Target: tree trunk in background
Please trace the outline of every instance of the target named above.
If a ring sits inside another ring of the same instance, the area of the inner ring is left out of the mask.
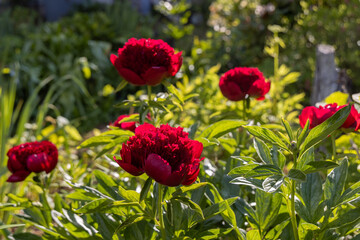
[[[346,73],[344,69],[340,70],[336,67],[335,62],[335,48],[329,45],[322,44],[317,46],[316,55],[316,67],[315,76],[312,88],[311,101],[311,105],[315,105],[316,103],[324,101],[325,98],[335,91],[339,91],[343,92],[348,93],[351,85],[351,80]]]
[[[316,52],[316,68],[311,97],[311,104],[314,105],[318,102],[322,101],[329,95],[334,92],[339,90],[338,81],[338,74],[336,70],[335,59],[335,50],[333,46],[327,45],[318,45]]]

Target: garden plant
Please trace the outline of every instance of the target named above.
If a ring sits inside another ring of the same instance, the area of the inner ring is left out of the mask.
[[[193,49],[174,49],[170,40],[127,36],[125,40],[110,40],[117,49],[113,52],[109,43],[91,40],[84,44],[73,39],[66,44],[68,52],[52,62],[42,61],[41,69],[26,75],[28,60],[20,60],[2,69],[0,83],[0,239],[14,240],[67,239],[143,240],[156,239],[226,239],[269,240],[284,239],[305,240],[360,239],[360,189],[359,158],[360,100],[345,93],[335,92],[318,105],[305,107],[301,104],[305,97],[303,92],[288,92],[288,85],[297,84],[301,73],[291,71],[289,66],[280,63],[280,49],[286,47],[279,35],[285,30],[279,26],[269,24],[267,29],[271,34],[264,45],[265,52],[257,55],[257,59],[266,53],[271,61],[272,76],[258,67],[238,64],[238,60],[226,64],[230,69],[223,70],[227,57],[211,59],[210,63],[201,58],[203,51],[213,52],[207,41],[195,39]],[[81,135],[75,125],[91,120],[89,112],[93,107],[95,116],[103,111],[118,112],[110,122],[103,121],[100,127]],[[44,37],[44,41],[52,42],[55,53],[58,42],[71,32],[57,32],[57,23],[42,30],[58,33]],[[167,24],[168,31],[184,41],[192,27],[177,28],[176,24]],[[110,69],[116,74],[106,73],[112,80],[108,84],[88,81]],[[23,77],[33,94],[17,89],[17,84]],[[40,81],[42,71],[51,72],[58,63],[62,68]],[[186,22],[186,3],[180,1],[176,14],[184,14]],[[41,50],[42,41],[34,41],[27,47]],[[72,51],[86,44],[86,49],[81,49],[82,57],[72,55]],[[98,30],[97,35],[105,34],[106,28]],[[233,39],[227,39],[224,45],[233,44]],[[24,102],[17,99],[23,93]],[[252,56],[249,48],[245,55]],[[95,17],[106,19],[103,14]],[[71,98],[77,98],[71,106]]]

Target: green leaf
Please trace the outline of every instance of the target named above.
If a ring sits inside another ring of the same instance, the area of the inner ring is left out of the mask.
[[[213,184],[209,183],[208,184],[209,188],[210,186],[210,191],[213,193],[214,197],[215,203],[224,202],[225,202],[226,211],[221,212],[221,214],[225,221],[229,223],[233,228],[238,238],[243,239],[242,236],[241,232],[238,230],[237,226],[236,217],[234,212],[230,206],[231,206],[238,197],[231,198],[227,199],[224,201],[216,187]],[[205,212],[203,212],[204,214],[205,217]]]
[[[256,206],[256,214],[260,228],[260,229],[265,230],[267,230],[271,225],[277,217],[281,205],[282,199],[282,195],[277,193],[274,194],[265,192],[260,190],[256,190],[255,198]]]
[[[94,146],[103,145],[109,143],[113,141],[112,136],[96,136],[88,139],[83,142],[77,147],[78,149],[81,148],[93,147]]]
[[[100,212],[102,208],[106,208],[114,201],[107,199],[98,199],[88,203],[82,207],[73,211],[76,213],[89,213]]]
[[[9,224],[7,225],[0,225],[0,230],[3,229],[12,228],[17,227],[21,227],[26,225],[24,224]]]
[[[248,218],[249,222],[258,226],[260,226],[259,225],[255,210],[251,207],[249,203],[247,203],[244,199],[240,198],[236,201],[235,206],[235,207],[244,215]]]
[[[310,130],[309,131],[310,123],[309,119],[308,119],[298,138],[297,142],[297,146],[298,150],[300,146],[301,145],[308,135]]]
[[[251,229],[253,230],[248,231],[246,234],[246,240],[257,240],[261,239],[261,237],[259,231],[260,230]]]
[[[263,187],[263,181],[258,179],[252,179],[250,178],[248,179],[244,177],[238,177],[230,181],[230,183],[240,185],[245,185],[260,189],[260,190],[264,190]]]
[[[132,132],[128,130],[116,129],[111,129],[113,130],[109,130],[104,132],[99,135],[100,136],[105,136],[109,135],[118,136],[132,136],[136,135]],[[125,118],[121,120],[121,121],[125,119]]]
[[[245,121],[237,120],[221,120],[211,125],[202,132],[196,139],[197,140],[203,138],[211,139],[214,138],[218,138],[242,126],[247,123]]]
[[[114,139],[113,140],[113,141],[104,146],[102,150],[96,155],[95,159],[99,158],[100,157],[106,153],[108,152],[115,147],[120,145],[120,147],[122,143],[126,142],[129,138],[128,136],[121,136]]]
[[[233,138],[220,138],[218,139],[221,145],[229,154],[233,154],[235,152],[238,145],[237,141]]]
[[[296,198],[295,201],[295,209],[298,214],[301,218],[302,219],[307,222],[312,222],[311,216],[309,216],[308,210],[306,208],[303,204],[300,199]]]
[[[228,175],[232,175],[245,176],[248,172],[252,170],[257,166],[259,166],[259,164],[248,164],[240,166],[239,166],[232,169],[228,174]]]
[[[145,183],[140,193],[139,202],[142,202],[146,197],[149,191],[152,184],[152,178],[148,177],[148,178]]]
[[[262,127],[256,126],[244,126],[244,128],[246,128],[249,133],[256,137],[260,138],[262,140],[274,145],[276,145],[285,150],[290,152],[290,151],[284,142],[274,133],[270,130]]]
[[[247,178],[252,177],[256,177],[274,175],[282,175],[281,169],[274,165],[273,165],[263,164],[265,165],[261,165],[257,166],[253,169],[245,174],[246,179]]]
[[[120,83],[115,90],[115,92],[121,91],[127,84],[128,83],[124,78]]]
[[[203,212],[204,219],[208,219],[225,211],[228,210],[229,206],[231,206],[235,201],[239,197],[233,197],[219,202],[214,204],[209,207],[204,209]]]
[[[312,173],[307,175],[307,178],[305,182],[301,183],[300,188],[300,194],[302,198],[308,213],[311,219],[312,219],[315,212],[322,198],[323,193],[322,186],[322,182],[321,177],[319,173]]]
[[[288,177],[293,180],[302,182],[306,181],[306,177],[305,173],[300,170],[296,169],[291,169],[288,174]]]
[[[73,200],[86,201],[91,201],[96,199],[97,198],[93,196],[95,195],[87,195],[86,192],[79,192],[78,190],[75,192],[73,192],[67,195],[66,194],[66,198],[73,199]]]
[[[300,226],[307,230],[311,230],[313,231],[321,229],[317,226],[317,225],[309,223],[303,223],[299,224],[302,225]]]
[[[27,232],[22,232],[24,233],[17,233],[13,234],[13,239],[18,240],[40,240],[44,239],[40,236]]]
[[[135,191],[131,190],[126,190],[120,186],[118,187],[119,193],[119,195],[128,201],[133,202],[139,202],[140,196],[140,194]]]
[[[266,164],[273,164],[269,149],[264,142],[255,138],[254,139],[253,141],[255,149],[258,155],[262,161]]]
[[[32,220],[37,223],[45,227],[47,227],[47,223],[45,217],[39,208],[31,207],[33,208],[30,208],[24,209],[24,212],[31,217]]]
[[[200,182],[202,183],[198,183],[187,186],[183,186],[177,189],[173,194],[173,196],[178,195],[185,193],[189,191],[193,191],[202,187],[207,186],[208,183],[206,182]]]
[[[167,81],[162,81],[163,85],[167,88],[167,90],[171,93],[179,100],[182,105],[184,104],[184,97],[180,91],[179,93],[179,90],[177,88]]]
[[[334,162],[330,161],[313,161],[304,166],[303,171],[306,175],[307,174],[324,170],[336,167],[338,166],[338,164]]]
[[[274,239],[279,239],[279,238],[283,231],[285,227],[289,224],[290,220],[288,219],[278,224],[274,227],[269,229],[268,233],[266,234],[265,239],[271,239],[276,240]]]
[[[118,232],[129,226],[138,222],[146,218],[142,215],[132,215],[128,217],[116,230],[114,234],[114,235]]]
[[[271,150],[271,155],[272,161],[275,165],[281,169],[285,166],[286,160],[286,159],[282,152],[277,149],[279,148],[275,145],[274,144]]]
[[[117,185],[113,179],[107,174],[99,170],[95,170],[94,173],[95,177],[97,181],[100,186],[97,188],[100,190],[104,193],[106,194],[113,199],[118,200],[120,200],[120,196],[119,195],[115,190],[115,188]],[[102,189],[99,188],[101,187]]]
[[[357,197],[357,193],[359,193],[360,191],[360,181],[356,183],[352,185],[352,186],[345,190],[341,197],[340,197],[338,205],[339,204],[343,204],[343,203],[351,201],[353,198]]]
[[[272,193],[278,190],[282,184],[284,180],[284,177],[281,175],[274,175],[265,179],[262,184],[263,188],[265,192]]]
[[[328,119],[319,125],[310,130],[308,137],[306,138],[304,142],[300,147],[300,156],[310,148],[323,140],[333,132],[339,128],[345,121],[347,118],[349,114],[351,109],[351,105],[349,105],[339,110],[332,116]]]
[[[340,228],[346,225],[354,222],[359,220],[360,218],[360,208],[354,208],[356,209],[352,209],[340,215],[339,215],[332,221],[327,225],[326,225],[325,229]]]
[[[283,118],[281,118],[281,120],[285,128],[290,140],[290,142],[296,139],[295,138],[295,137],[291,128],[290,124]]]
[[[314,149],[312,146],[310,149],[303,154],[302,155],[299,159],[298,165],[297,165],[299,170],[304,170],[306,165],[310,163],[310,162],[314,162]]]
[[[112,219],[112,221],[109,217],[104,214],[96,213],[94,215],[94,220],[98,225],[97,229],[98,229],[104,240],[105,239],[111,239],[116,240],[112,238],[118,224],[115,219]]]
[[[199,205],[192,201],[187,197],[182,197],[178,196],[174,198],[174,199],[183,203],[188,206],[197,213],[198,213],[200,217],[204,220],[205,219],[201,208]]]
[[[328,176],[327,176],[324,187],[324,193],[325,199],[329,200],[328,201],[328,206],[331,207],[335,206],[338,202],[342,194],[344,189],[347,176],[348,168],[348,161],[346,157],[341,163],[340,166],[339,166],[332,170]]]

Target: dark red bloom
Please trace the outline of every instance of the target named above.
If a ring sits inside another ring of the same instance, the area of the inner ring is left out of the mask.
[[[120,153],[122,160],[116,160],[122,168],[131,174],[136,176],[145,173],[156,181],[166,186],[190,185],[195,181],[199,173],[200,158],[203,148],[202,143],[188,138],[188,133],[184,132],[181,127],[175,128],[168,125],[161,125],[159,129],[150,124],[144,124],[136,128],[135,135],[128,140],[126,144],[124,143]]]
[[[123,119],[128,117],[131,115],[120,115],[115,122],[110,125],[126,130],[128,130],[134,132],[136,128],[136,122],[128,122],[118,123]]]
[[[9,150],[7,154],[8,158],[7,166],[12,174],[7,181],[10,182],[17,182],[22,181],[32,172],[38,173],[44,171],[47,173],[51,172],[56,166],[58,161],[58,151],[55,145],[48,141],[43,141],[41,142],[31,142],[22,144],[14,147]]]
[[[131,38],[125,43],[124,47],[118,49],[118,56],[112,54],[110,59],[120,75],[127,81],[135,85],[149,85],[153,86],[161,83],[164,78],[175,75],[179,70],[182,64],[182,51],[174,55],[174,49],[170,47],[167,43],[161,40],[147,39],[139,39]]]
[[[257,98],[257,100],[263,100],[265,95],[265,94],[269,92],[271,83],[266,81],[262,73],[256,68],[241,67],[237,67],[226,72],[220,79],[219,86],[222,93],[225,97],[232,101],[238,101],[243,100],[247,97],[245,96]]]
[[[319,106],[318,108],[313,106],[305,107],[301,113],[299,117],[300,124],[303,129],[308,119],[310,124],[308,129],[311,129],[320,124],[329,118],[339,110],[348,105],[345,105],[339,106],[335,103],[331,104],[328,104],[324,106]],[[341,127],[342,128],[346,128],[353,129],[356,131],[359,129],[360,125],[360,115],[357,111],[354,106],[351,106],[351,110],[349,115]]]

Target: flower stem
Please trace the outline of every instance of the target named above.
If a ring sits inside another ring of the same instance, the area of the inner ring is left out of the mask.
[[[243,102],[243,120],[246,121],[247,121],[247,111],[246,100],[241,101]]]
[[[295,210],[295,190],[296,184],[295,180],[290,179],[291,184],[291,188],[290,207],[290,212],[291,222],[293,230],[295,240],[299,240],[297,225]],[[295,150],[293,153],[293,158],[294,164],[293,169],[296,169],[297,165],[297,154]]]
[[[334,132],[331,136],[332,146],[332,160],[335,161],[336,151],[335,139]]]
[[[291,207],[291,220],[294,236],[295,240],[297,240],[299,239],[297,227],[297,224],[295,212],[295,180],[291,180],[291,203],[290,201]]]
[[[164,224],[162,208],[163,189],[162,184],[158,183],[158,197],[157,201],[158,207],[158,213],[160,228],[160,230],[162,237],[163,240],[166,240],[166,234]]]
[[[149,85],[147,87],[148,95],[149,105],[151,100],[152,100],[151,97],[151,86]]]

